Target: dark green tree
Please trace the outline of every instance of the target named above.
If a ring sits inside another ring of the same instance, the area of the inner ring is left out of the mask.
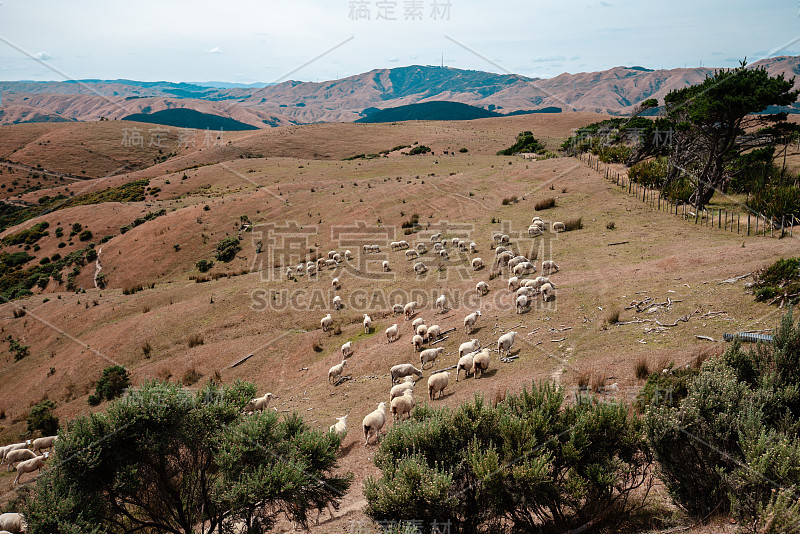
[[[232,236],[224,239],[219,242],[216,248],[216,256],[219,261],[228,262],[232,260],[241,249],[238,237]]]
[[[104,400],[111,400],[121,395],[130,384],[130,374],[123,366],[116,365],[105,368],[96,384],[95,394],[89,396],[88,401],[89,405],[97,405]]]
[[[55,403],[51,400],[45,400],[31,408],[27,418],[27,427],[30,432],[40,431],[45,436],[55,435],[58,431],[59,425],[59,419],[54,415],[52,411],[55,407]]]

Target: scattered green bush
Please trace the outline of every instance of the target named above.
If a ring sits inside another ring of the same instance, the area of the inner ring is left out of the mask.
[[[430,148],[424,145],[419,145],[414,147],[409,150],[408,155],[414,155],[425,154],[431,152]]]
[[[766,268],[762,269],[755,274],[753,290],[757,301],[769,301],[773,304],[797,303],[800,298],[800,257],[781,259]]]
[[[545,147],[543,144],[536,140],[531,131],[524,131],[517,135],[516,142],[508,148],[498,151],[496,155],[504,155],[509,156],[518,153],[536,153],[544,151]]]
[[[219,242],[216,248],[216,256],[219,261],[230,262],[242,248],[239,245],[239,238],[235,236],[231,236],[224,239]]]
[[[27,427],[28,431],[33,432],[39,431],[44,436],[49,436],[57,434],[59,425],[59,419],[51,412],[55,407],[55,403],[51,400],[46,400],[32,407],[27,417]]]
[[[89,396],[88,403],[94,407],[104,400],[112,400],[122,395],[125,390],[130,386],[130,374],[123,366],[115,365],[105,368],[96,384],[95,393]]]

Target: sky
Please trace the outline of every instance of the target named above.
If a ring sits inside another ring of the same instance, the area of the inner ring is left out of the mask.
[[[457,68],[549,78],[559,74],[598,71],[617,66],[642,66],[654,69],[703,66],[734,67],[746,56],[749,62],[778,55],[800,55],[800,7],[797,0],[661,0],[569,0],[555,1],[523,0],[228,0],[215,2],[204,0],[0,0],[0,80],[131,79],[149,81],[225,81],[238,83],[331,80],[382,68],[412,65],[444,65]]]

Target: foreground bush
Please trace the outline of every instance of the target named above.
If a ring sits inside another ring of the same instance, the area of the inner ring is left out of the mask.
[[[111,400],[121,395],[130,384],[130,374],[123,366],[115,365],[104,369],[100,378],[96,384],[95,393],[89,396],[88,403],[95,406],[104,400]]]
[[[587,403],[565,407],[563,391],[548,384],[534,386],[491,407],[478,397],[454,410],[417,406],[410,421],[393,427],[380,445],[374,460],[383,473],[380,479],[368,478],[363,489],[367,500],[366,514],[378,521],[422,522],[427,533],[434,524],[452,522],[451,532],[471,533],[504,526],[523,532],[562,532],[583,526],[590,527],[622,520],[631,511],[641,505],[651,480],[648,471],[650,462],[639,420],[629,417],[626,408],[615,404]],[[639,488],[645,488],[635,498],[632,493]]]

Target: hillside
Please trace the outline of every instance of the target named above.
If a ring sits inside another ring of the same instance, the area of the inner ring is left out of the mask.
[[[504,364],[493,358],[487,377],[452,382],[442,400],[430,401],[418,384],[416,402],[453,406],[473,397],[518,390],[534,381],[552,380],[573,392],[582,373],[610,387],[607,397],[629,402],[645,382],[636,378],[635,363],[642,357],[653,367],[689,363],[698,353],[720,351],[725,344],[696,339],[697,334],[721,339],[723,332],[772,328],[783,311],[755,302],[741,281],[724,285],[718,282],[756,270],[775,259],[796,254],[798,237],[782,239],[758,238],[697,226],[655,209],[622,192],[580,161],[568,157],[537,161],[494,155],[527,129],[553,150],[577,127],[601,118],[586,112],[477,119],[472,121],[387,124],[321,124],[232,133],[221,145],[203,146],[201,138],[165,161],[104,179],[86,180],[81,195],[147,179],[144,198],[72,206],[44,213],[0,234],[0,239],[47,221],[49,234],[39,238],[26,267],[94,245],[99,258],[78,268],[70,291],[65,284],[74,266],[65,269],[62,284],[51,278],[31,296],[0,305],[2,333],[29,347],[29,355],[16,361],[6,340],[0,346],[0,406],[3,443],[25,436],[25,418],[32,404],[51,398],[62,422],[93,409],[86,400],[103,368],[118,363],[130,370],[135,385],[151,378],[179,380],[195,389],[210,379],[255,381],[261,393],[273,391],[279,412],[298,411],[316,428],[327,429],[336,417],[349,413],[350,432],[343,443],[341,466],[357,476],[337,518],[330,520],[326,512],[316,532],[344,532],[363,519],[362,481],[377,472],[371,460],[376,447],[365,448],[358,427],[362,417],[387,396],[391,364],[420,361],[412,351],[410,322],[391,314],[392,303],[418,301],[418,316],[451,331],[436,369],[455,364],[457,346],[466,339],[462,317],[479,308],[483,313],[473,337],[493,345],[502,328],[517,330],[518,360]],[[0,126],[0,145],[9,158],[57,162],[60,153],[90,143],[86,157],[97,170],[128,153],[120,142],[121,127],[138,123],[106,122]],[[469,263],[478,255],[488,266],[494,256],[492,234],[501,231],[511,236],[512,250],[558,261],[556,300],[516,315],[506,273],[491,277],[491,266],[474,272]],[[477,243],[477,254],[453,253],[447,262],[423,253],[429,272],[418,276],[403,251],[391,251],[389,241],[429,244],[435,232]],[[352,250],[355,259],[311,277],[304,273],[287,280],[285,269],[331,250]],[[530,239],[526,231],[534,214],[552,222],[582,216],[582,229]],[[356,349],[345,373],[352,378],[335,387],[326,383],[327,370],[341,359],[340,346],[350,339]],[[651,323],[608,326],[604,319],[616,308],[625,322],[647,317],[669,323],[689,314],[693,318],[672,328],[653,329]],[[241,251],[228,263],[213,259],[218,242],[238,235]],[[406,158],[390,148],[417,143],[432,147],[433,155]],[[671,304],[646,315],[627,308],[646,297]],[[13,198],[30,202],[64,191],[61,184]],[[13,473],[0,472],[2,501],[14,498]],[[85,136],[70,147],[41,141],[47,136],[67,136],[71,132]],[[321,332],[319,320],[330,312],[339,331]],[[398,322],[400,339],[389,345],[383,331]],[[536,213],[534,203],[555,196],[556,207]],[[70,234],[76,223],[93,234],[88,242]],[[418,214],[419,232],[406,234],[402,224]],[[433,301],[446,293],[449,311],[437,314]],[[202,275],[195,266],[200,259],[214,260],[214,268]],[[372,315],[375,329],[365,335],[362,325],[363,312]],[[477,281],[487,281],[490,293],[479,298],[474,290]],[[363,255],[362,244],[380,243],[381,253]],[[369,160],[341,161],[348,156],[386,153]],[[94,288],[98,271],[108,280],[105,289]],[[331,309],[335,293],[346,302],[342,310]],[[344,284],[337,293],[330,286],[334,275]],[[12,245],[0,252],[22,252],[25,245]],[[683,517],[665,504],[664,516]],[[385,259],[392,270],[381,271]]]

